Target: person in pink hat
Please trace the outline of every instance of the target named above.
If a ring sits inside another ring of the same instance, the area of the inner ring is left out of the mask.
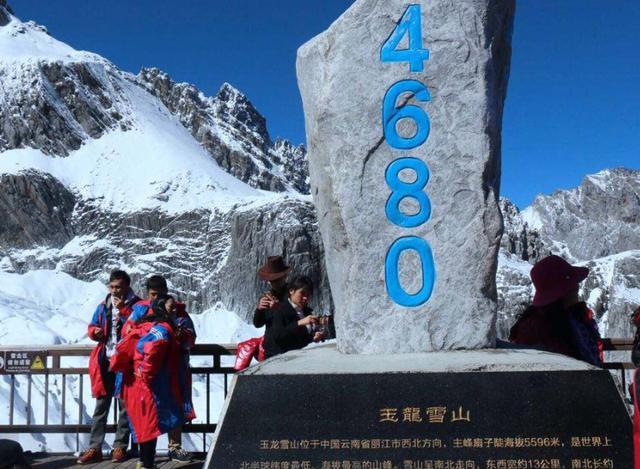
[[[563,354],[598,366],[602,366],[603,352],[602,343],[592,311],[578,298],[579,285],[589,274],[589,268],[573,266],[559,256],[551,255],[536,263],[530,273],[535,289],[535,294],[531,305],[525,310],[511,329],[509,340],[516,344],[529,346],[551,352]]]

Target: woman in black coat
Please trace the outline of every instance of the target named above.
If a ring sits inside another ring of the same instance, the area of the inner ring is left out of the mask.
[[[265,358],[269,358],[291,350],[301,349],[313,341],[321,341],[324,337],[323,333],[314,331],[314,327],[318,322],[317,316],[312,315],[312,309],[308,307],[308,303],[313,293],[313,286],[311,280],[307,277],[298,277],[289,285],[288,294],[288,299],[279,303],[277,307],[273,312],[271,327],[267,329],[264,339]]]

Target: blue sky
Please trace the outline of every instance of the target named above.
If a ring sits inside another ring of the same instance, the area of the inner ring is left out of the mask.
[[[537,194],[578,185],[584,175],[618,165],[640,170],[640,0],[519,0],[514,28],[512,65],[503,128],[502,193],[522,208],[530,203]],[[227,81],[245,93],[267,119],[271,137],[282,136],[298,143],[304,142],[304,119],[295,77],[295,54],[299,46],[328,27],[352,2],[343,0],[191,0],[187,2],[148,0],[96,2],[83,0],[8,0],[22,20],[32,19],[48,27],[51,34],[76,48],[94,51],[106,57],[125,70],[137,73],[142,66],[156,66],[169,73],[174,80],[192,82],[207,94],[214,94],[222,83]]]

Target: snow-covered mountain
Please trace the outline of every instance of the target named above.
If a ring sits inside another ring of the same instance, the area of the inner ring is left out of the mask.
[[[171,289],[189,305],[201,343],[233,343],[262,333],[245,322],[266,285],[256,278],[256,270],[268,255],[282,253],[297,273],[309,274],[317,285],[315,303],[323,311],[332,307],[313,204],[309,195],[305,148],[281,139],[270,139],[265,119],[241,92],[225,83],[214,97],[208,97],[189,84],[177,83],[158,69],[144,69],[137,75],[125,72],[98,54],[76,50],[50,36],[42,25],[18,20],[5,1],[0,0],[0,269],[0,345],[41,345],[67,343],[89,343],[85,330],[94,308],[106,293],[104,283],[111,268],[123,268],[132,274],[135,288],[141,295],[144,278],[157,273],[167,276]],[[56,435],[20,435],[26,449],[67,450],[75,447],[75,437]],[[49,418],[58,422],[61,413],[62,381],[51,379]],[[38,423],[44,401],[43,382],[33,379],[32,422]],[[18,376],[15,423],[26,423],[24,384]],[[211,402],[214,420],[222,403],[222,378],[212,378]],[[0,378],[0,422],[7,423],[9,379]],[[194,377],[195,408],[204,409],[204,381]],[[78,378],[68,377],[66,398],[71,399],[79,393]],[[86,381],[83,417],[88,422],[93,406]],[[77,419],[77,409],[68,401],[67,423]],[[197,435],[185,436],[187,445],[201,446]],[[205,365],[194,358],[192,365]]]
[[[192,313],[201,313],[221,301],[228,309],[246,317],[265,286],[255,276],[256,269],[269,254],[284,253],[297,272],[309,274],[319,286],[315,302],[322,308],[330,308],[330,295],[323,262],[323,250],[308,189],[305,148],[281,139],[272,140],[267,131],[266,121],[244,95],[225,82],[215,97],[208,97],[189,84],[177,83],[158,69],[144,69],[137,75],[126,73],[98,54],[76,50],[50,36],[44,27],[17,19],[3,0],[0,6],[0,184],[0,270],[21,274],[42,268],[65,272],[83,281],[105,280],[109,270],[119,266],[131,272],[138,291],[145,276],[156,273],[167,275],[173,290],[187,302]]]
[[[585,177],[579,187],[568,190],[559,190],[548,196],[538,196],[531,205],[520,212],[511,202],[503,198],[500,204],[504,220],[505,231],[502,239],[497,278],[499,302],[498,335],[507,338],[509,328],[531,298],[532,290],[529,274],[532,264],[550,253],[560,255],[571,262],[590,267],[591,273],[582,286],[582,295],[597,316],[602,334],[608,337],[632,337],[633,333],[629,319],[632,312],[640,303],[640,171],[618,168],[603,171]]]

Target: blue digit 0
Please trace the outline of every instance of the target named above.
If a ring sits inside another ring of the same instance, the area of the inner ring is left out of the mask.
[[[402,306],[409,307],[416,307],[425,303],[430,299],[436,279],[435,264],[431,248],[428,243],[424,239],[412,236],[398,238],[390,247],[385,260],[385,281],[388,295],[393,301]],[[399,275],[399,267],[400,255],[407,250],[415,250],[420,257],[422,269],[422,285],[419,291],[413,294],[407,293],[401,285]]]
[[[430,122],[427,113],[420,107],[414,104],[405,104],[399,107],[397,106],[397,102],[401,95],[408,93],[413,94],[418,101],[424,102],[428,102],[432,99],[426,85],[416,80],[403,80],[396,83],[389,88],[384,97],[383,104],[382,115],[384,134],[389,145],[397,149],[409,150],[418,147],[426,141],[430,132]],[[416,127],[416,131],[414,135],[410,137],[404,137],[399,135],[397,128],[397,124],[402,119],[409,119],[413,120]]]
[[[422,160],[411,157],[405,157],[394,160],[387,168],[385,176],[387,184],[391,189],[391,193],[386,203],[385,210],[388,219],[393,223],[399,226],[410,228],[419,226],[429,220],[431,213],[431,204],[429,199],[423,190],[429,181],[430,174],[427,166]],[[400,209],[400,202],[406,198],[412,198],[418,202],[419,206],[417,213],[410,215],[403,213]],[[414,170],[416,176],[415,181],[410,183],[400,180],[400,172],[406,169]]]

